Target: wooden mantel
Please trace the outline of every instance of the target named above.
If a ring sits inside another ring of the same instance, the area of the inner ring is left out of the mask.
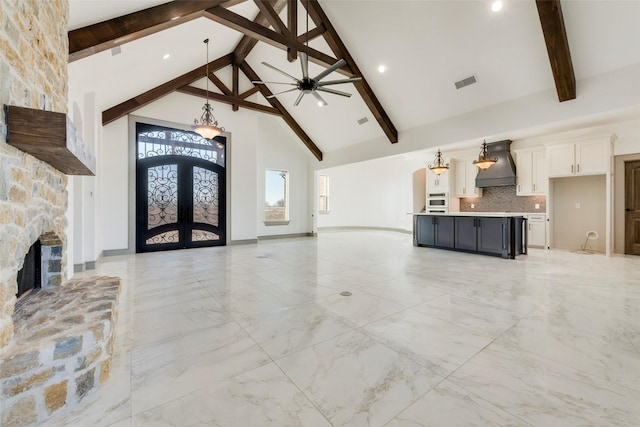
[[[65,114],[61,113],[8,105],[6,109],[7,133],[7,143],[47,163],[56,169],[67,175],[89,175],[94,176],[96,172],[96,160],[71,121]]]

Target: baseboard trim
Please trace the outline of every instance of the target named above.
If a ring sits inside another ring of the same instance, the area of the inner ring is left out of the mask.
[[[122,255],[127,255],[132,254],[135,252],[127,248],[125,249],[107,250],[103,250],[100,257],[98,259],[101,257],[117,256]]]
[[[229,241],[228,240],[227,245],[237,245],[250,244],[254,244],[258,242],[258,241],[257,237],[256,239],[251,239],[235,240]]]
[[[313,237],[313,233],[307,232],[305,233],[294,233],[288,234],[272,235],[258,236],[258,241],[263,240],[268,240],[279,239],[288,238],[309,237]]]
[[[322,232],[345,231],[388,231],[397,232],[405,234],[413,234],[412,230],[398,229],[400,228],[384,227],[360,226],[334,226],[332,227],[318,227],[317,231],[318,233]]]

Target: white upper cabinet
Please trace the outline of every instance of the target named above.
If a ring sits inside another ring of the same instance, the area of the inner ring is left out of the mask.
[[[478,197],[482,196],[482,189],[475,187],[475,181],[477,174],[477,167],[474,165],[472,160],[457,160],[453,162],[453,165],[455,181],[453,188],[455,189],[454,194],[455,197]]]
[[[535,150],[523,150],[515,152],[516,156],[517,188],[517,195],[523,196],[526,195],[535,195],[546,194],[548,189],[548,179],[545,152],[542,148]]]
[[[592,141],[559,145],[551,145],[547,146],[547,165],[549,177],[557,177],[579,175],[587,175],[602,174],[607,172],[610,159],[610,146],[607,141],[599,140],[597,141]]]
[[[437,175],[433,172],[427,167],[427,193],[450,193],[450,179],[451,169],[444,172],[440,175]]]

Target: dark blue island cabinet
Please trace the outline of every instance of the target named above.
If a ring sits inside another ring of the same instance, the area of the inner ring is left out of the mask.
[[[488,255],[499,256],[512,259],[521,254],[526,254],[527,247],[526,236],[526,218],[517,215],[481,216],[463,216],[452,214],[445,215],[441,214],[432,215],[426,214],[416,214],[414,218],[414,246],[432,247]]]

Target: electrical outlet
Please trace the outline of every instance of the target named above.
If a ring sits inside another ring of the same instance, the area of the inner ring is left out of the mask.
[[[581,206],[580,202],[576,202],[575,204],[575,208],[578,209],[582,208],[581,207]]]
[[[474,209],[475,208],[475,204],[472,203],[471,205],[471,209]]]
[[[537,204],[537,202],[534,206],[534,207],[536,210],[540,209],[540,204]]]

